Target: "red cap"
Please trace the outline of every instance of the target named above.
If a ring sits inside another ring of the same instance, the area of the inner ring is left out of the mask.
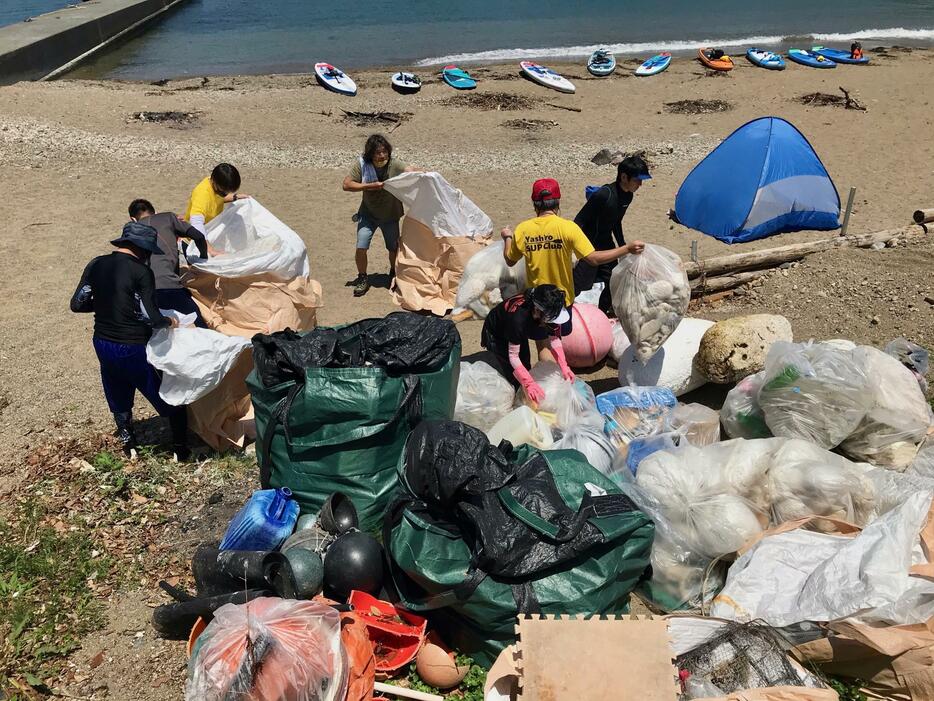
[[[559,184],[556,180],[549,178],[543,178],[534,182],[532,189],[532,202],[540,202],[546,200],[558,200],[561,196]]]

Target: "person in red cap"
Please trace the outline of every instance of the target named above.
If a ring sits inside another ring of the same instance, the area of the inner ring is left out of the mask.
[[[565,296],[566,307],[570,309],[574,299],[573,256],[577,257],[579,265],[597,266],[608,263],[630,253],[641,253],[645,245],[639,241],[606,250],[596,251],[593,245],[577,224],[560,216],[560,202],[561,194],[558,182],[550,178],[535,180],[532,189],[532,202],[536,216],[519,224],[514,232],[507,227],[501,233],[504,243],[504,256],[508,266],[513,266],[524,257],[527,274],[527,289],[549,284],[560,288]],[[537,342],[540,358],[552,359],[544,343]],[[561,328],[562,336],[571,333],[571,318]]]

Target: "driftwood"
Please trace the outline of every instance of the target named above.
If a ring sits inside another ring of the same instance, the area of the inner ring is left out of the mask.
[[[913,213],[913,221],[917,224],[921,224],[934,223],[934,208],[929,209],[918,210]]]
[[[867,108],[857,101],[856,98],[851,98],[849,91],[839,85],[839,90],[843,93],[845,102],[844,103],[845,109],[853,109],[862,111],[866,111]]]
[[[700,277],[690,281],[692,298],[702,297],[706,295],[731,289],[738,287],[753,281],[771,272],[771,269],[741,272],[728,275],[704,278]]]
[[[580,113],[582,112],[582,109],[580,108],[570,106],[562,105],[555,103],[544,103],[548,106],[564,110]]]
[[[786,262],[796,261],[810,254],[836,248],[858,247],[865,248],[879,242],[885,243],[897,238],[906,238],[921,232],[918,228],[912,226],[902,228],[849,236],[839,236],[806,243],[793,244],[757,251],[733,254],[711,258],[697,262],[689,262],[684,265],[690,280],[705,275],[709,277],[749,270],[775,267]]]

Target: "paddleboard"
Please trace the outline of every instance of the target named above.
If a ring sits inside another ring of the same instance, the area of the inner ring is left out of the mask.
[[[698,50],[698,59],[707,67],[713,70],[724,71],[732,70],[734,66],[732,59],[721,51],[713,48],[707,47]],[[715,58],[715,52],[720,52],[721,56]]]
[[[329,63],[322,62],[314,64],[315,73],[318,81],[326,88],[338,93],[351,96],[356,95],[357,91],[357,87],[354,81],[342,71]]]
[[[783,70],[785,67],[785,60],[779,55],[774,52],[755,48],[749,48],[746,53],[748,60],[756,66],[773,70]]]
[[[667,52],[663,52],[648,59],[639,66],[635,71],[635,75],[640,76],[650,76],[655,75],[667,69],[671,62],[672,58],[671,54]]]
[[[837,63],[855,64],[859,65],[869,63],[870,59],[866,56],[856,59],[852,58],[851,53],[845,50],[836,49],[820,46],[813,46],[811,52]]]
[[[833,61],[817,54],[801,49],[791,48],[788,52],[788,58],[793,61],[802,65],[817,68],[827,69],[836,67],[836,63]]]
[[[588,61],[587,66],[588,71],[592,74],[600,77],[609,75],[614,72],[617,66],[616,60],[612,53],[605,49],[598,49],[592,53]]]
[[[443,68],[442,73],[442,78],[447,84],[456,89],[463,90],[474,89],[477,85],[477,81],[470,77],[469,73],[461,69],[455,65],[448,65]]]
[[[535,82],[546,87],[565,93],[574,93],[576,89],[574,85],[568,80],[553,70],[530,61],[521,61],[520,66],[523,74]]]
[[[407,72],[397,72],[391,76],[391,85],[395,91],[405,94],[411,94],[419,91],[421,87],[421,81],[415,74]]]

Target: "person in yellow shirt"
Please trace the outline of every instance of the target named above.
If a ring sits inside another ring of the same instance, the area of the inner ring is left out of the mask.
[[[223,211],[225,204],[249,198],[249,195],[238,193],[241,182],[241,177],[236,167],[227,163],[221,163],[214,168],[210,176],[205,178],[195,186],[190,196],[185,213],[185,219],[201,233],[205,233],[205,225]]]
[[[532,202],[536,216],[519,224],[514,232],[507,227],[501,233],[504,243],[504,258],[510,267],[525,259],[527,275],[526,289],[548,284],[554,285],[563,291],[567,308],[570,309],[574,299],[573,265],[572,256],[576,256],[579,264],[597,266],[610,262],[628,254],[640,254],[644,249],[644,243],[638,240],[613,249],[597,251],[579,226],[572,221],[560,216],[560,188],[557,180],[546,178],[535,181],[532,188]],[[538,343],[539,359],[551,359],[551,355],[543,343]],[[561,327],[561,335],[566,336],[572,331],[572,322],[570,317]]]

